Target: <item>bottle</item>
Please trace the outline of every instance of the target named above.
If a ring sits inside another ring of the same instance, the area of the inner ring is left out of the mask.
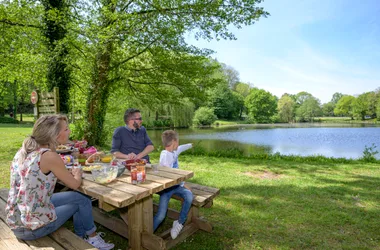
[[[138,172],[136,167],[132,166],[130,171],[131,173],[131,183],[135,185],[137,184],[137,172]]]

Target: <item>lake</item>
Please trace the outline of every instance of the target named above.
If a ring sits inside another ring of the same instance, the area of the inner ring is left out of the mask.
[[[318,155],[322,155],[328,157],[338,157],[351,158],[355,159],[361,157],[366,146],[369,147],[373,144],[377,146],[376,150],[380,151],[380,125],[362,124],[313,124],[246,125],[226,126],[211,128],[176,129],[180,135],[180,144],[191,143],[195,146],[200,146],[208,150],[235,148],[241,149],[246,156],[257,153],[274,153],[278,152],[284,155],[299,155],[303,156]],[[162,131],[156,130],[148,130],[148,133],[156,147],[163,145],[160,138]],[[375,156],[380,160],[380,153]]]

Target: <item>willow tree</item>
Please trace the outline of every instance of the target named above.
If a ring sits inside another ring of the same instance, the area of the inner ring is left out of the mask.
[[[132,1],[101,0],[93,2],[83,1],[78,5],[81,10],[76,12],[79,20],[83,20],[81,34],[86,50],[81,49],[85,58],[93,60],[91,64],[92,68],[89,83],[87,106],[87,114],[88,126],[86,130],[86,136],[91,144],[101,144],[108,99],[111,91],[118,86],[122,85],[128,88],[127,94],[137,94],[142,99],[163,99],[168,98],[178,100],[185,97],[194,98],[202,93],[212,81],[206,78],[214,70],[204,62],[204,57],[208,55],[210,51],[196,48],[187,44],[184,38],[189,32],[197,38],[210,39],[235,39],[234,35],[227,28],[233,25],[239,28],[243,25],[251,25],[262,16],[268,15],[262,8],[256,6],[261,0],[210,1],[198,0],[186,0],[170,1],[166,0],[146,1]],[[89,51],[93,56],[88,56]]]

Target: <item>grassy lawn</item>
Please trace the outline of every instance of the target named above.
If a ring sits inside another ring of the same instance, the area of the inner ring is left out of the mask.
[[[319,163],[303,163],[281,160],[276,161],[209,157],[188,155],[181,155],[180,160],[181,168],[192,170],[195,174],[191,181],[200,184],[220,188],[220,194],[214,201],[213,207],[200,211],[214,226],[212,234],[199,231],[175,249],[380,249],[380,225],[378,221],[380,214],[380,164],[374,164],[355,162],[347,164]],[[2,139],[0,146],[0,164],[1,176],[0,187],[9,187],[9,163],[25,136],[31,132],[31,128],[0,126],[0,135]],[[125,249],[128,241],[107,232],[107,239],[117,243],[115,249]],[[152,156],[153,161],[157,161],[159,155],[156,151]]]

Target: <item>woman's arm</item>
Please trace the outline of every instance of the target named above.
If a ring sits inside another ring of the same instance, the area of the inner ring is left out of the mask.
[[[43,173],[47,173],[50,171],[60,180],[68,187],[75,190],[80,187],[80,186],[82,182],[82,174],[80,170],[81,169],[73,169],[72,173],[69,172],[66,168],[61,158],[57,153],[49,151],[43,154],[42,154],[40,162],[40,168]]]

